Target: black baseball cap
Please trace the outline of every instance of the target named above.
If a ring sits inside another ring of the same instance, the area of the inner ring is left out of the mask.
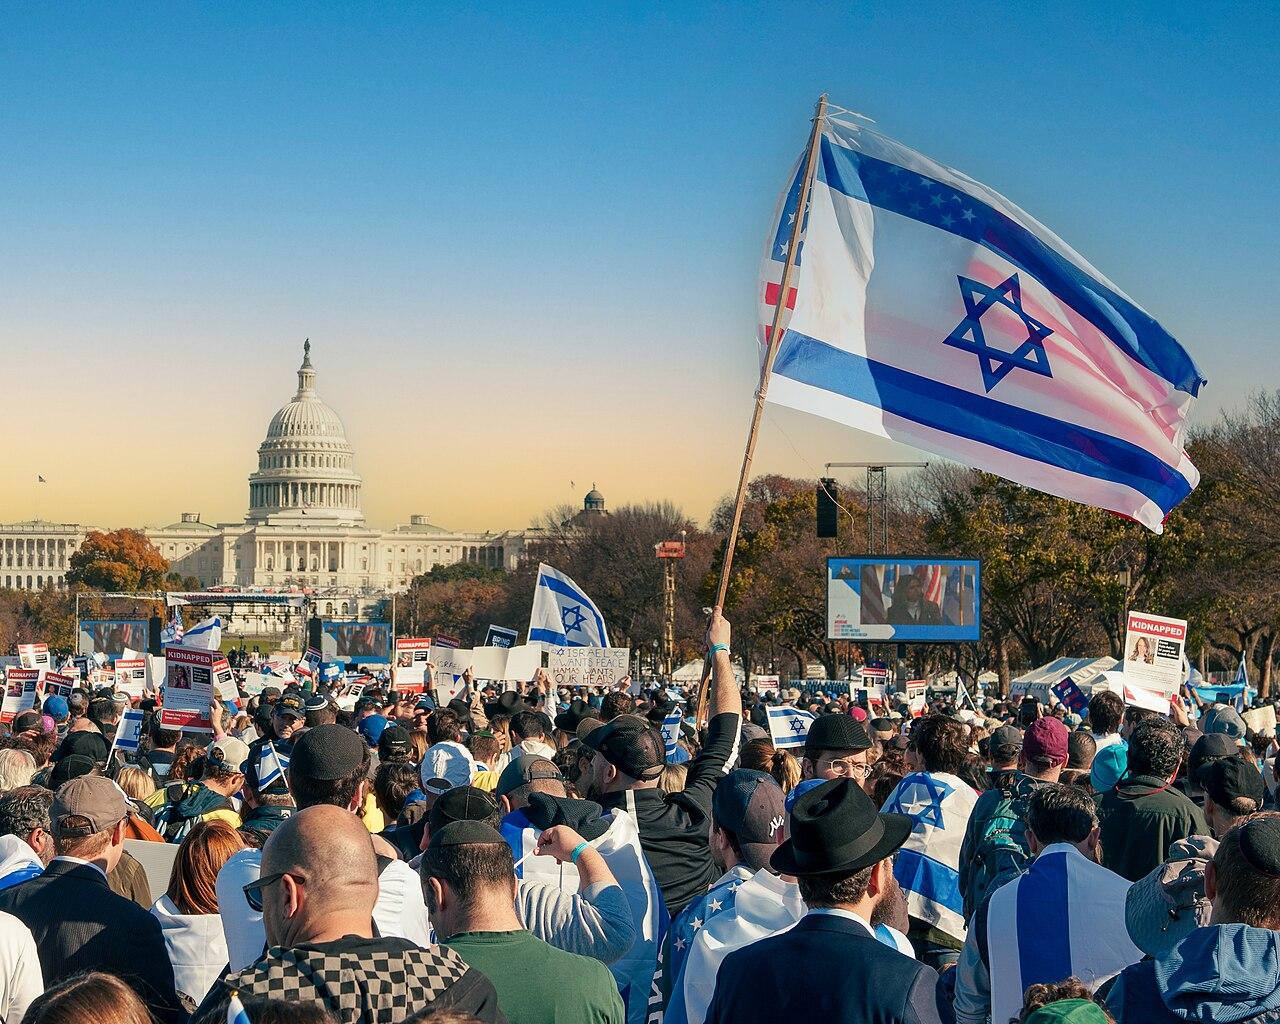
[[[847,714],[825,714],[819,716],[811,725],[805,741],[804,754],[812,760],[818,752],[829,750],[844,751],[860,751],[869,749],[872,745],[871,740],[863,724]]]
[[[392,725],[382,731],[377,744],[380,761],[386,761],[408,758],[412,750],[412,739],[410,733],[400,726]]]
[[[511,759],[500,775],[495,790],[496,796],[505,796],[521,786],[537,780],[547,780],[564,781],[562,773],[551,759],[529,753]]]
[[[998,760],[1007,760],[1017,756],[1020,752],[1023,745],[1024,736],[1021,730],[1013,726],[1006,725],[998,728],[991,734],[988,744],[988,749],[992,758]]]
[[[665,742],[660,732],[644,719],[634,715],[623,715],[594,730],[582,740],[584,745],[602,756],[622,773],[636,780],[651,781],[659,777],[666,763]]]
[[[1265,787],[1260,771],[1237,755],[1212,761],[1204,766],[1200,773],[1200,782],[1208,797],[1215,804],[1229,811],[1234,800],[1244,798],[1254,802],[1254,811],[1261,808],[1265,795]]]
[[[428,815],[428,828],[433,834],[454,822],[461,821],[473,821],[486,822],[497,815],[498,808],[492,796],[479,788],[468,785],[452,788],[438,796]]]
[[[281,715],[288,715],[298,718],[305,718],[305,702],[301,694],[295,691],[286,691],[271,707],[272,714]]]
[[[784,839],[785,811],[785,798],[780,786],[772,776],[760,771],[749,769],[735,769],[719,781],[712,795],[712,819],[736,838],[744,860],[753,871],[766,867],[773,852]]]

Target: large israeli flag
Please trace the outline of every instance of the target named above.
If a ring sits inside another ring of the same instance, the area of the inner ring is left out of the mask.
[[[220,617],[214,616],[204,620],[185,631],[182,642],[183,646],[211,650],[219,650],[221,645],[221,629],[222,623]]]
[[[1164,328],[1055,234],[993,190],[863,126],[825,121],[812,189],[768,399],[982,469],[1048,493],[1120,513],[1160,532],[1164,518],[1197,484],[1200,476],[1182,448],[1186,419],[1204,379],[1189,354]],[[759,317],[765,342],[777,308],[782,273],[802,186],[803,160],[781,200],[762,265]]]
[[[609,643],[604,619],[598,608],[570,577],[540,562],[533,601],[528,636],[529,642],[541,642],[558,646],[585,647],[608,647]]]

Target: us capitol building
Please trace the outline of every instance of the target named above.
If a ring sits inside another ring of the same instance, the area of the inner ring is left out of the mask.
[[[198,578],[202,586],[284,591],[301,589],[350,599],[324,611],[329,614],[356,613],[359,596],[404,590],[415,576],[436,566],[464,562],[510,570],[539,535],[535,530],[482,533],[453,532],[430,523],[425,515],[411,515],[409,523],[384,531],[367,526],[361,505],[361,478],[354,469],[354,454],[338,414],[318,397],[308,341],[293,398],[274,414],[258,452],[258,469],[249,476],[249,508],[245,522],[208,524],[195,512],[182,513],[180,522],[143,532],[171,564],[171,571]],[[70,557],[93,527],[37,521],[0,525],[0,586],[22,589],[64,585]],[[604,500],[594,488],[585,501],[583,514],[604,514]]]

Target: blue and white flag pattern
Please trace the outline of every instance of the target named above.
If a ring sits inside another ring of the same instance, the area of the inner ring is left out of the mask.
[[[682,716],[681,711],[678,707],[665,716],[661,729],[665,746],[665,755],[668,762],[676,753],[679,745]]]
[[[184,647],[212,650],[218,650],[221,646],[221,631],[222,623],[219,617],[215,616],[206,619],[185,631],[183,642]]]
[[[766,344],[778,304],[785,301],[782,337],[767,398],[773,401],[950,458],[1054,495],[1121,513],[1159,532],[1166,516],[1197,484],[1200,476],[1182,448],[1187,419],[1204,379],[1190,355],[1161,325],[1057,236],[999,193],[864,126],[825,121],[808,209],[798,211],[804,164],[799,163],[779,204],[761,270],[759,321]],[[779,290],[793,223],[797,215],[803,217],[796,272],[785,300]]]
[[[232,993],[228,1004],[226,1020],[227,1024],[252,1024],[247,1012],[238,997],[238,994]]]
[[[994,891],[987,910],[986,932],[991,998],[992,1021],[1017,1019],[1022,1009],[1024,991],[1033,984],[1057,982],[1074,975],[1092,990],[1144,956],[1129,937],[1125,922],[1126,898],[1131,882],[1088,859],[1069,843],[1046,846],[1026,872]]]
[[[1249,684],[1245,654],[1242,652],[1241,659],[1232,685],[1240,688],[1233,704],[1239,713],[1243,714],[1247,706],[1247,695],[1249,688]]]
[[[260,791],[267,788],[277,781],[283,780],[287,783],[287,775],[290,759],[288,755],[277,750],[272,742],[268,741],[260,750],[257,772],[258,778],[258,787]]]
[[[185,633],[181,616],[178,609],[174,607],[169,621],[163,628],[161,632],[161,646],[178,645],[182,643]]]
[[[114,748],[130,752],[135,752],[139,749],[143,724],[146,716],[144,711],[131,709],[124,711],[118,724],[113,743]]]
[[[767,707],[768,725],[772,742],[775,748],[784,749],[803,746],[809,730],[815,718],[813,714],[789,706]]]
[[[740,862],[732,868],[701,897],[688,905],[672,922],[664,943],[663,960],[663,978],[668,991],[667,1004],[671,1003],[670,993],[680,992],[682,985],[682,973],[689,953],[700,931],[719,915],[734,910],[737,890],[752,877],[752,870]]]
[[[531,611],[528,639],[530,643],[540,642],[557,646],[584,647],[610,647],[603,616],[595,604],[570,577],[544,564],[540,564]]]
[[[945,773],[916,772],[905,776],[884,804],[883,812],[908,815],[913,821],[913,830],[897,856],[894,873],[907,898],[907,907],[910,914],[961,942],[967,937],[959,884],[959,858],[965,831],[977,799],[977,793],[959,777]]]
[[[627,1024],[644,1024],[648,1017],[650,996],[661,948],[669,922],[669,916],[654,874],[644,854],[635,820],[634,803],[628,792],[628,810],[616,809],[607,813],[611,823],[605,834],[591,843],[603,858],[621,887],[631,909],[636,934],[631,949],[610,967],[625,1006]],[[559,864],[550,856],[533,856],[540,830],[534,827],[521,810],[505,816],[499,830],[511,847],[517,863],[517,878],[552,885],[569,894],[577,894],[579,886],[578,871],[572,864]]]

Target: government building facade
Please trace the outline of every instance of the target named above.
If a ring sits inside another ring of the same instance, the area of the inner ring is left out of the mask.
[[[243,523],[205,523],[198,512],[184,512],[178,523],[142,531],[171,564],[171,571],[198,578],[204,588],[348,594],[355,598],[405,590],[414,577],[434,567],[462,562],[511,570],[539,536],[536,530],[478,533],[455,532],[430,523],[425,515],[412,515],[408,524],[381,531],[366,523],[361,504],[361,482],[341,418],[318,396],[308,341],[292,399],[276,412],[258,449],[257,469],[248,478],[248,512]],[[64,586],[70,557],[93,527],[38,521],[0,525],[0,586],[21,589]],[[604,500],[594,489],[583,506],[587,512],[603,512]]]

